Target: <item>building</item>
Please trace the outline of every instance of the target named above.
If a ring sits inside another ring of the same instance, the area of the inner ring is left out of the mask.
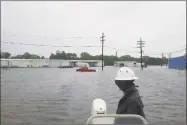
[[[79,67],[87,65],[87,66],[92,67],[101,67],[102,65],[102,60],[69,60],[70,64],[74,66],[75,67]],[[104,62],[103,63],[104,65]]]
[[[179,69],[183,70],[186,69],[186,56],[179,56],[181,57],[170,58],[168,61],[168,68],[171,69]]]
[[[141,67],[141,63],[139,63],[135,61],[115,61],[114,64],[115,67]],[[143,64],[144,66],[144,63]]]
[[[100,60],[68,60],[52,59],[1,59],[1,67],[19,68],[34,68],[45,67],[56,68],[60,66],[71,66],[76,67],[83,66],[83,64],[92,67],[101,67],[102,65],[102,61]]]

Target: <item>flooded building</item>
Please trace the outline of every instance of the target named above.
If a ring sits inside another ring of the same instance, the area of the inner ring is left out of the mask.
[[[89,65],[91,67],[101,67],[102,65],[102,61],[100,60],[68,60],[52,59],[1,59],[1,67],[19,68],[38,68],[43,67],[56,68],[62,66],[72,66],[74,67],[81,66],[86,63],[86,65]]]
[[[141,63],[139,63],[135,61],[115,61],[114,64],[115,67],[141,67]],[[144,66],[144,63],[143,64]]]

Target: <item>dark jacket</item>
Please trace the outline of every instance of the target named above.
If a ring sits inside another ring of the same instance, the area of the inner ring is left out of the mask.
[[[143,109],[144,106],[140,97],[138,91],[135,87],[136,86],[132,86],[132,87],[127,89],[127,90],[124,91],[125,95],[120,99],[116,113],[117,114],[136,114],[141,116],[145,118],[145,115]]]

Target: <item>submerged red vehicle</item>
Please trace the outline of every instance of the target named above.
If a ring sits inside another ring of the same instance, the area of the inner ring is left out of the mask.
[[[78,72],[96,72],[96,70],[94,69],[88,69],[88,67],[82,67],[78,69],[75,70]]]

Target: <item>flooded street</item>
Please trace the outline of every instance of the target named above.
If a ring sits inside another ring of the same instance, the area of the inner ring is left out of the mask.
[[[105,67],[103,73],[102,71],[86,73],[76,72],[74,68],[70,69],[46,68],[34,68],[26,69],[28,68],[19,69],[1,70],[1,117],[2,123],[13,124],[17,123],[34,124],[68,124],[85,123],[87,119],[91,114],[91,105],[93,100],[97,98],[101,98],[105,100],[107,104],[108,113],[115,113],[119,99],[122,97],[122,92],[117,87],[114,82],[114,78],[119,68],[111,67]],[[178,70],[173,70],[162,67],[148,67],[142,71],[138,68],[133,68],[136,74],[140,78],[134,83],[137,85],[144,104],[144,112],[149,123],[160,124],[167,123],[169,124],[186,123],[186,75],[184,71],[178,72]]]

